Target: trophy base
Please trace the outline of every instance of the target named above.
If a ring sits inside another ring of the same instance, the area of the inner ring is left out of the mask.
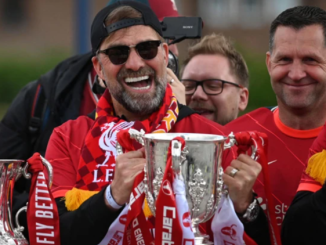
[[[196,236],[195,239],[195,245],[213,245],[214,243],[210,241],[209,242],[208,236]]]

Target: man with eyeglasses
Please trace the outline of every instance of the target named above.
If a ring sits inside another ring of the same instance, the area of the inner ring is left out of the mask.
[[[124,234],[124,224],[128,216],[123,213],[125,204],[129,201],[135,179],[142,171],[146,162],[143,150],[137,145],[132,145],[137,149],[117,156],[116,146],[117,134],[124,129],[143,130],[147,133],[154,132],[186,132],[216,134],[223,134],[223,127],[194,113],[189,108],[178,103],[169,84],[166,68],[168,51],[168,46],[163,40],[159,21],[150,8],[134,1],[120,1],[103,9],[97,14],[92,24],[91,39],[93,54],[92,62],[99,77],[104,80],[107,88],[97,105],[95,120],[88,117],[80,117],[54,129],[47,148],[46,157],[52,164],[54,177],[51,191],[58,207],[60,224],[61,244],[122,244],[123,235],[128,239],[130,233]],[[235,178],[230,176],[228,185],[233,196],[238,198],[233,201],[236,212],[245,213],[253,197],[252,186],[261,169],[260,165],[248,156],[242,154],[236,162],[250,168],[250,172],[245,170]],[[250,236],[269,241],[268,223],[262,211],[249,222],[249,227],[246,231]],[[135,230],[135,234],[140,240],[137,244],[144,244],[141,230]],[[226,152],[225,159],[233,152]],[[138,219],[131,225],[138,226]],[[139,198],[138,191],[135,199]],[[134,206],[130,206],[131,213]],[[147,221],[139,220],[143,224]],[[261,238],[262,234],[267,235]]]
[[[184,67],[181,80],[185,87],[186,99],[186,104],[198,113],[203,116],[222,125],[224,125],[238,117],[239,111],[244,111],[248,103],[248,99],[249,93],[248,89],[249,83],[249,76],[246,64],[242,56],[235,49],[227,38],[220,34],[212,34],[204,37],[200,42],[189,48],[188,53],[188,57],[184,63]]]

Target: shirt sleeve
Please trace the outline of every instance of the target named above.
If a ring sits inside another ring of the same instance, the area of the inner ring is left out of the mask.
[[[117,218],[122,209],[117,211],[112,211],[105,205],[104,196],[105,188],[84,202],[79,208],[74,211],[68,211],[65,205],[65,200],[62,198],[68,190],[75,186],[80,154],[83,145],[84,139],[93,121],[84,117],[69,121],[59,127],[55,128],[49,141],[46,155],[46,159],[52,164],[53,170],[53,184],[51,190],[57,204],[60,221],[60,237],[62,245],[74,244],[85,245],[99,244],[104,237],[113,221]],[[76,135],[76,128],[80,129]]]
[[[53,182],[51,190],[54,198],[63,197],[67,191],[72,189],[75,185],[77,176],[77,171],[79,162],[79,158],[82,146],[84,140],[83,131],[88,131],[84,130],[80,130],[80,134],[73,133],[72,129],[77,127],[82,128],[83,127],[79,119],[75,120],[69,121],[59,127],[54,129],[49,141],[45,157],[51,164],[53,168]]]
[[[306,173],[306,170],[308,163],[309,158],[313,156],[315,154],[321,152],[326,149],[326,123],[318,136],[314,141],[312,145],[309,150],[308,157],[302,175],[297,191],[307,191],[314,192],[318,191],[322,187],[320,183],[315,180]]]

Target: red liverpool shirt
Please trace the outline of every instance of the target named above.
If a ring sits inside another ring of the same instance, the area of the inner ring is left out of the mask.
[[[46,157],[53,166],[53,184],[51,189],[54,198],[63,197],[67,191],[72,189],[75,185],[76,181],[80,155],[84,142],[87,133],[93,125],[94,120],[85,116],[81,116],[75,120],[71,120],[56,128],[54,130],[49,141],[47,148]],[[223,126],[222,126],[196,114],[193,114],[176,123],[170,132],[189,133],[215,134],[220,135],[225,135]],[[233,151],[227,150],[222,158],[229,162],[233,159]],[[109,177],[109,184],[113,179],[113,172]]]
[[[308,150],[315,138],[316,138],[322,127],[311,130],[296,130],[288,127],[281,122],[279,118],[278,109],[272,111],[266,108],[261,108],[242,116],[226,125],[229,132],[235,132],[251,130],[255,130],[261,132],[266,133],[268,137],[268,164],[271,182],[272,193],[274,198],[275,209],[277,221],[280,228],[286,212],[294,197],[308,156]],[[254,190],[258,195],[258,200],[262,208],[266,210],[266,203],[264,187],[264,180],[261,172],[254,186]]]

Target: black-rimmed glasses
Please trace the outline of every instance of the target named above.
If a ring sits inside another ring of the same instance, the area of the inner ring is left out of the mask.
[[[130,52],[131,48],[135,48],[138,54],[142,59],[146,60],[150,60],[156,57],[156,56],[158,52],[158,47],[160,46],[161,42],[160,40],[155,40],[151,41],[147,41],[141,42],[135,45],[127,46],[128,45],[114,46],[104,50],[100,50],[96,52],[98,53],[102,53],[107,55],[112,63],[116,65],[121,65],[125,63],[128,59]]]
[[[201,86],[204,92],[208,95],[217,95],[223,92],[224,84],[229,84],[235,86],[239,88],[244,88],[243,86],[235,83],[226,81],[219,79],[208,79],[200,81],[198,81],[190,79],[181,79],[182,82],[185,87],[185,91],[186,95],[193,95],[199,85]]]

